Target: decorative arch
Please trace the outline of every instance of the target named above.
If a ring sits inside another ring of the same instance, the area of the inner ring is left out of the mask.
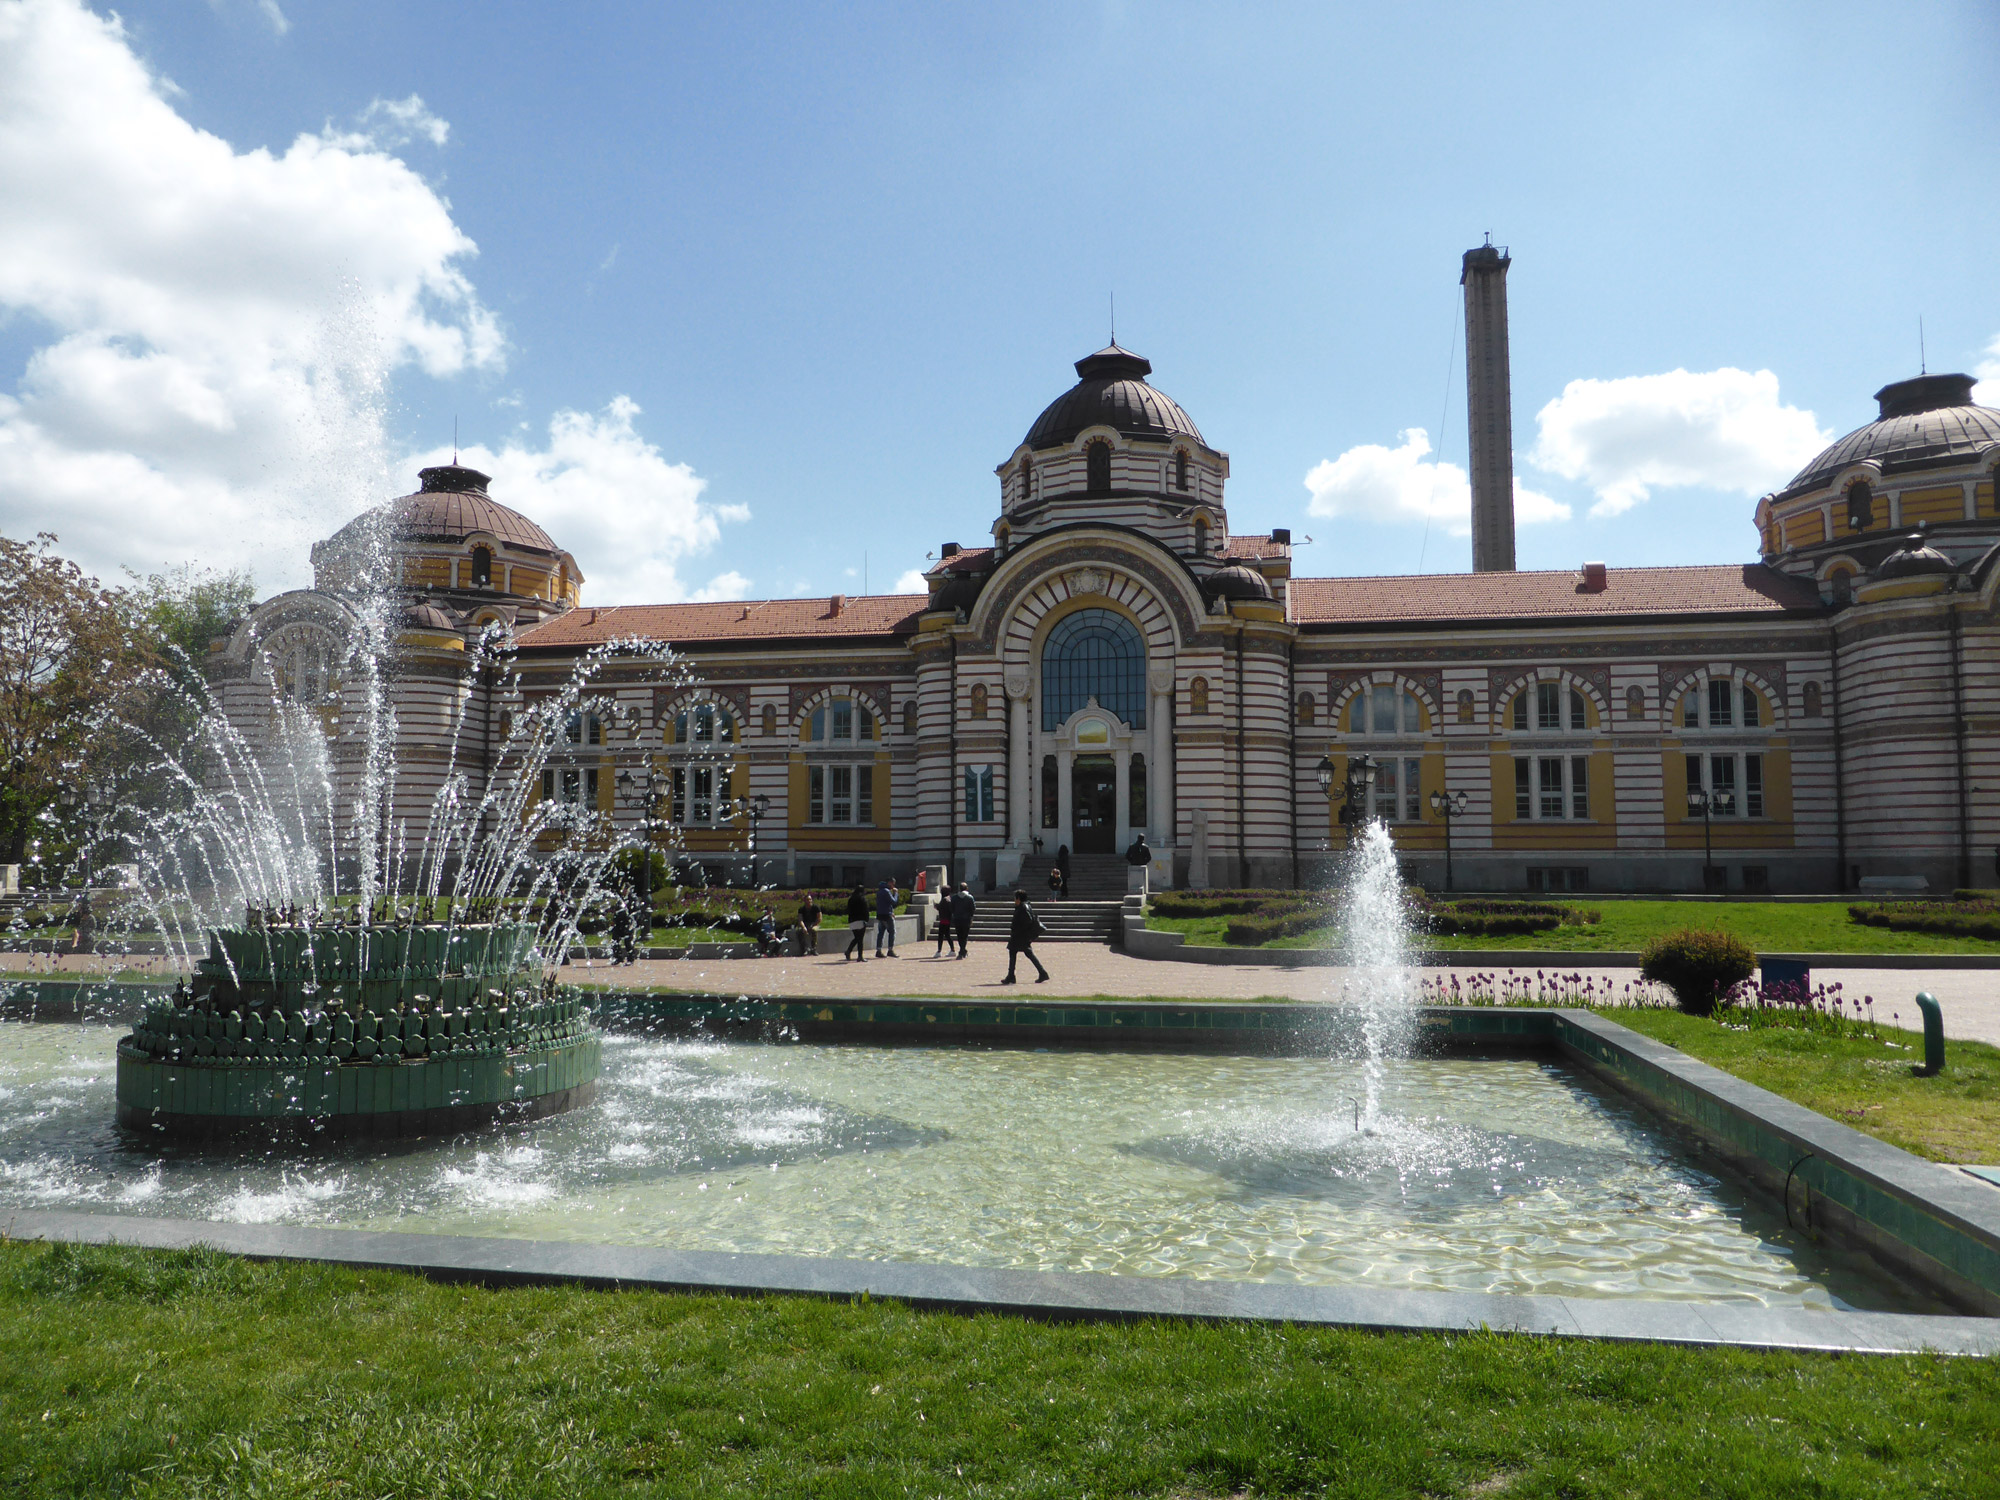
[[[1296,705],[1296,723],[1301,726],[1315,726],[1317,715],[1317,704],[1315,695],[1309,691],[1298,694]]]
[[[1824,712],[1822,685],[1817,681],[1809,681],[1804,684],[1802,692],[1802,717],[1809,719],[1817,719],[1822,717]]]
[[[1567,693],[1577,693],[1588,707],[1586,730],[1602,732],[1613,723],[1609,702],[1598,686],[1587,678],[1564,668],[1545,666],[1527,670],[1511,680],[1494,698],[1493,725],[1495,732],[1513,732],[1515,700],[1524,692],[1530,692],[1541,683],[1555,682],[1564,690],[1564,733],[1582,732],[1571,727]],[[1553,731],[1539,730],[1532,721],[1528,727],[1528,733]],[[1595,723],[1587,722],[1593,716]]]
[[[1470,689],[1462,688],[1456,693],[1456,710],[1457,722],[1462,725],[1470,725],[1476,723],[1475,697]]]
[[[1724,674],[1705,666],[1684,673],[1672,685],[1663,699],[1663,716],[1667,725],[1675,730],[1685,727],[1685,701],[1690,692],[1701,694],[1702,729],[1714,727],[1710,722],[1707,684],[1726,679],[1737,690],[1732,694],[1733,713],[1730,728],[1779,728],[1786,709],[1782,693],[1777,684],[1762,672],[1734,665]],[[1759,723],[1754,726],[1743,725],[1741,713],[1741,689],[1753,689],[1761,700]]]
[[[656,708],[656,722],[661,731],[661,743],[669,749],[681,746],[697,748],[740,743],[748,731],[743,704],[726,693],[704,687],[685,691],[666,697]],[[710,717],[704,735],[702,717],[704,709]]]
[[[1194,578],[1183,563],[1153,541],[1116,528],[1076,524],[1013,546],[971,608],[968,622],[977,630],[976,650],[996,655],[1015,672],[1027,670],[1039,649],[1039,635],[1053,613],[1074,601],[1107,602],[1131,615],[1147,637],[1149,656],[1166,656],[1204,630],[1209,609]]]
[[[989,695],[986,685],[982,683],[974,683],[970,692],[969,717],[975,720],[984,720],[988,717]]]
[[[1625,718],[1629,721],[1644,721],[1647,716],[1645,694],[1641,686],[1634,684],[1627,688],[1625,696]]]
[[[802,745],[827,744],[829,739],[816,740],[811,736],[814,711],[836,707],[842,699],[851,704],[855,713],[854,731],[848,739],[832,739],[833,744],[851,743],[855,744],[880,743],[886,719],[883,703],[867,691],[842,685],[834,685],[816,690],[802,700],[791,726],[794,738]],[[868,733],[865,737],[861,734],[861,715],[866,712]]]
[[[1210,690],[1206,676],[1196,675],[1189,682],[1189,713],[1197,715],[1206,715],[1210,709]]]
[[[1428,736],[1439,732],[1442,722],[1439,704],[1434,694],[1422,683],[1408,675],[1383,669],[1348,682],[1339,693],[1329,701],[1329,725],[1339,734],[1373,734],[1372,730],[1356,730],[1349,728],[1349,716],[1358,700],[1365,700],[1378,686],[1414,699],[1421,715],[1420,724],[1414,735]],[[1411,732],[1398,728],[1398,736],[1410,737]]]

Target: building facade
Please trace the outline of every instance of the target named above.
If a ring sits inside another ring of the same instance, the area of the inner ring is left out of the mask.
[[[1842,439],[1754,513],[1761,556],[1743,565],[1296,579],[1289,533],[1232,534],[1225,499],[1230,461],[1151,380],[1148,361],[1115,345],[1092,354],[996,469],[1000,510],[983,545],[942,544],[925,594],[590,607],[576,560],[466,468],[425,469],[421,487],[315,549],[316,587],[268,601],[215,645],[211,667],[232,717],[254,737],[282,699],[323,705],[337,760],[343,735],[337,663],[361,630],[352,557],[357,526],[388,539],[397,593],[398,816],[419,823],[449,759],[475,777],[504,775],[506,726],[527,700],[565,680],[581,655],[635,635],[670,643],[694,665],[695,685],[667,690],[607,663],[598,681],[618,711],[581,723],[541,790],[636,828],[650,801],[697,860],[739,878],[748,865],[752,801],[763,882],[830,885],[933,865],[1004,887],[1059,849],[1111,856],[1144,834],[1160,881],[1211,886],[1313,884],[1343,844],[1339,807],[1350,759],[1366,754],[1378,768],[1364,811],[1387,822],[1413,879],[1442,887],[1448,859],[1458,889],[1825,891],[1896,882],[1938,889],[1987,881],[2000,852],[2000,640],[1994,630],[2000,413],[1972,405],[1967,377],[1927,377],[1884,388],[1879,420]],[[503,630],[520,672],[512,684],[473,666],[469,643]]]

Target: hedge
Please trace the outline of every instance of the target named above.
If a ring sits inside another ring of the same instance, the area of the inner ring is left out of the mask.
[[[1987,900],[1886,906],[1849,906],[1849,918],[1855,922],[1890,930],[2000,941],[2000,906]]]

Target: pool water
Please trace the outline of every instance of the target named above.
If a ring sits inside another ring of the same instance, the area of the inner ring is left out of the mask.
[[[114,1048],[122,1026],[0,1022],[0,1227],[11,1209],[40,1208],[967,1265],[1416,1289],[1922,1311],[1929,1303],[1788,1233],[1775,1207],[1699,1167],[1636,1109],[1559,1066],[1532,1060],[1412,1060],[1385,1064],[1378,1115],[1355,1124],[1362,1064],[1321,1058],[734,1043],[608,1034],[598,1100],[584,1110],[527,1125],[423,1143],[331,1143],[317,1150],[186,1147],[122,1136],[112,1124]]]

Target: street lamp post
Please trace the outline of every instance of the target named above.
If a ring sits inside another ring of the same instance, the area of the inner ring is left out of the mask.
[[[1712,818],[1714,814],[1728,815],[1733,811],[1734,795],[1732,791],[1698,789],[1687,792],[1689,816],[1701,815],[1704,827],[1704,890],[1726,883],[1726,876],[1718,881],[1712,853]]]
[[[1450,892],[1453,888],[1452,851],[1452,821],[1467,811],[1469,800],[1468,794],[1462,790],[1454,794],[1443,791],[1432,791],[1429,799],[1431,807],[1444,820],[1445,836],[1446,889]]]
[[[1376,778],[1378,764],[1373,758],[1364,754],[1348,757],[1342,804],[1338,818],[1346,830],[1347,842],[1351,846],[1356,828],[1367,820],[1367,800]],[[1322,792],[1330,796],[1335,778],[1335,770],[1329,758],[1323,756],[1316,769],[1317,780]]]
[[[757,842],[760,822],[769,812],[770,798],[763,793],[752,797],[738,797],[731,802],[733,810],[745,816],[749,825],[749,852],[750,860],[749,885],[751,889],[759,889]]]

